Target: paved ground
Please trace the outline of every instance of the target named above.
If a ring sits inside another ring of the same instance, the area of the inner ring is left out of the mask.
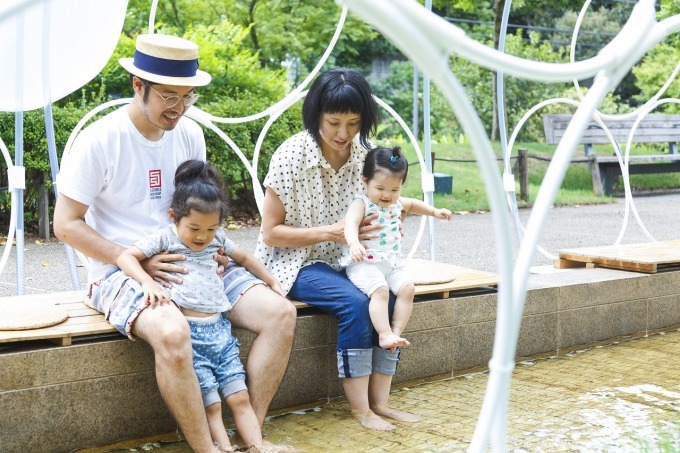
[[[680,329],[668,332],[574,351],[568,354],[521,362],[515,369],[511,388],[508,431],[506,443],[509,452],[680,452],[680,384],[677,378],[677,357],[680,352]],[[488,378],[488,373],[475,373],[444,380],[395,389],[391,397],[394,407],[423,414],[423,421],[413,424],[400,424],[392,432],[374,432],[359,428],[358,424],[348,413],[348,404],[342,399],[332,400],[312,409],[271,417],[265,423],[264,432],[268,441],[306,452],[459,452],[467,450],[473,435]],[[189,453],[191,449],[172,432],[166,435],[96,448],[81,449],[79,453],[90,453],[159,450],[169,453]]]
[[[623,223],[625,205],[620,198],[615,204],[554,208],[549,213],[540,244],[543,249],[554,255],[558,249],[579,247],[609,245],[615,242]],[[496,245],[490,213],[479,214],[456,215],[451,222],[434,221],[435,260],[489,272],[497,272]],[[27,238],[25,246],[25,292],[28,294],[72,289],[70,275],[66,266],[64,247],[57,241],[38,241]],[[680,235],[678,228],[680,224],[680,194],[649,197],[636,197],[635,204],[644,225],[656,240],[678,239]],[[0,275],[0,296],[17,294],[16,262],[13,250],[4,270]],[[254,250],[259,228],[249,227],[229,232],[230,237],[238,244],[247,250]],[[631,214],[623,243],[650,242]],[[421,219],[417,217],[410,217],[406,222],[407,245],[414,240]],[[430,258],[428,228],[426,226],[424,235],[416,254],[415,258]],[[535,262],[536,266],[550,264],[552,260],[538,253]],[[519,215],[524,223],[532,212],[523,209]],[[78,271],[81,283],[84,288],[85,272],[82,266]]]
[[[562,356],[536,359],[519,364],[513,374],[507,444],[509,450],[517,452],[595,452],[680,451],[680,385],[677,379],[680,331],[674,331],[578,350]],[[329,401],[318,407],[269,418],[264,431],[269,441],[290,446],[301,451],[378,452],[426,451],[437,452],[463,451],[468,448],[480,410],[488,377],[487,373],[476,373],[436,382],[422,383],[395,390],[392,399],[395,406],[422,414],[423,421],[413,425],[400,424],[394,432],[376,433],[361,429],[349,415],[346,402],[342,399]],[[623,221],[624,203],[620,200],[611,205],[556,208],[551,210],[540,244],[546,250],[553,253],[562,248],[608,245],[615,241]],[[492,272],[497,271],[495,243],[489,214],[456,215],[450,223],[435,222],[436,260]],[[26,293],[72,290],[65,264],[63,246],[56,241],[30,241],[26,242]],[[680,194],[637,198],[636,203],[641,219],[656,240],[677,239]],[[188,446],[171,434],[83,451],[136,451],[162,449],[168,452],[189,452]],[[13,254],[0,278],[0,295],[16,294],[16,264]],[[244,228],[230,232],[232,238],[244,248],[253,250],[258,229]],[[623,244],[649,241],[632,217]],[[406,231],[409,238],[414,238],[418,219],[407,220]],[[428,240],[426,236],[415,257],[429,257]],[[551,259],[538,254],[535,265],[547,265]],[[84,281],[84,268],[78,268],[79,280]],[[530,213],[526,210],[520,214],[524,222]]]

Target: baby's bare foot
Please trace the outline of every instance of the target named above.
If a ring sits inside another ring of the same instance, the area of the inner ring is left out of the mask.
[[[359,420],[362,426],[369,429],[381,431],[388,431],[393,430],[397,427],[383,419],[370,410],[366,411],[356,411],[352,410],[352,415]]]
[[[379,334],[379,344],[382,349],[390,349],[391,353],[395,351],[397,347],[405,347],[410,345],[410,342],[406,339],[399,336],[391,332]]]
[[[387,417],[400,422],[413,423],[423,420],[421,415],[398,410],[390,407],[385,407],[383,408],[375,406],[377,407],[372,407],[373,412],[378,415]]]

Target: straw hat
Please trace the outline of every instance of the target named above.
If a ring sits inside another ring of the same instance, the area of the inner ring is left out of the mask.
[[[136,44],[136,50],[133,58],[119,58],[119,63],[130,73],[148,81],[162,84],[194,87],[207,85],[211,79],[211,75],[198,69],[198,46],[191,41],[174,36],[159,34],[142,34],[137,37]]]

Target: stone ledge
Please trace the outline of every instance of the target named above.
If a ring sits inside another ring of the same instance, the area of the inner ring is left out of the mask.
[[[144,342],[130,342],[121,336],[110,336],[80,339],[70,346],[58,347],[42,341],[0,345],[0,413],[10,415],[0,418],[0,443],[5,451],[67,451],[87,445],[107,444],[119,440],[175,430],[176,426],[160,398],[153,375],[153,354]],[[603,269],[578,269],[531,276],[517,350],[518,357],[554,353],[583,344],[650,331],[680,324],[680,272],[649,275]],[[405,335],[413,344],[404,351],[394,384],[437,376],[457,375],[466,370],[486,366],[491,356],[495,326],[497,294],[472,294],[452,298],[417,301]],[[309,311],[300,313],[289,367],[271,409],[277,410],[316,402],[342,393],[335,362],[336,323],[330,316]],[[235,330],[242,343],[242,353],[246,355],[252,341],[252,333]]]

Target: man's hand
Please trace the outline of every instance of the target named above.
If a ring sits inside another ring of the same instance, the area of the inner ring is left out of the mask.
[[[187,269],[183,266],[173,263],[178,261],[182,261],[186,259],[184,255],[180,254],[171,254],[166,252],[155,255],[144,260],[140,263],[145,272],[151,276],[157,283],[164,287],[171,287],[171,282],[181,284],[183,280],[177,274],[183,274],[187,273]]]

